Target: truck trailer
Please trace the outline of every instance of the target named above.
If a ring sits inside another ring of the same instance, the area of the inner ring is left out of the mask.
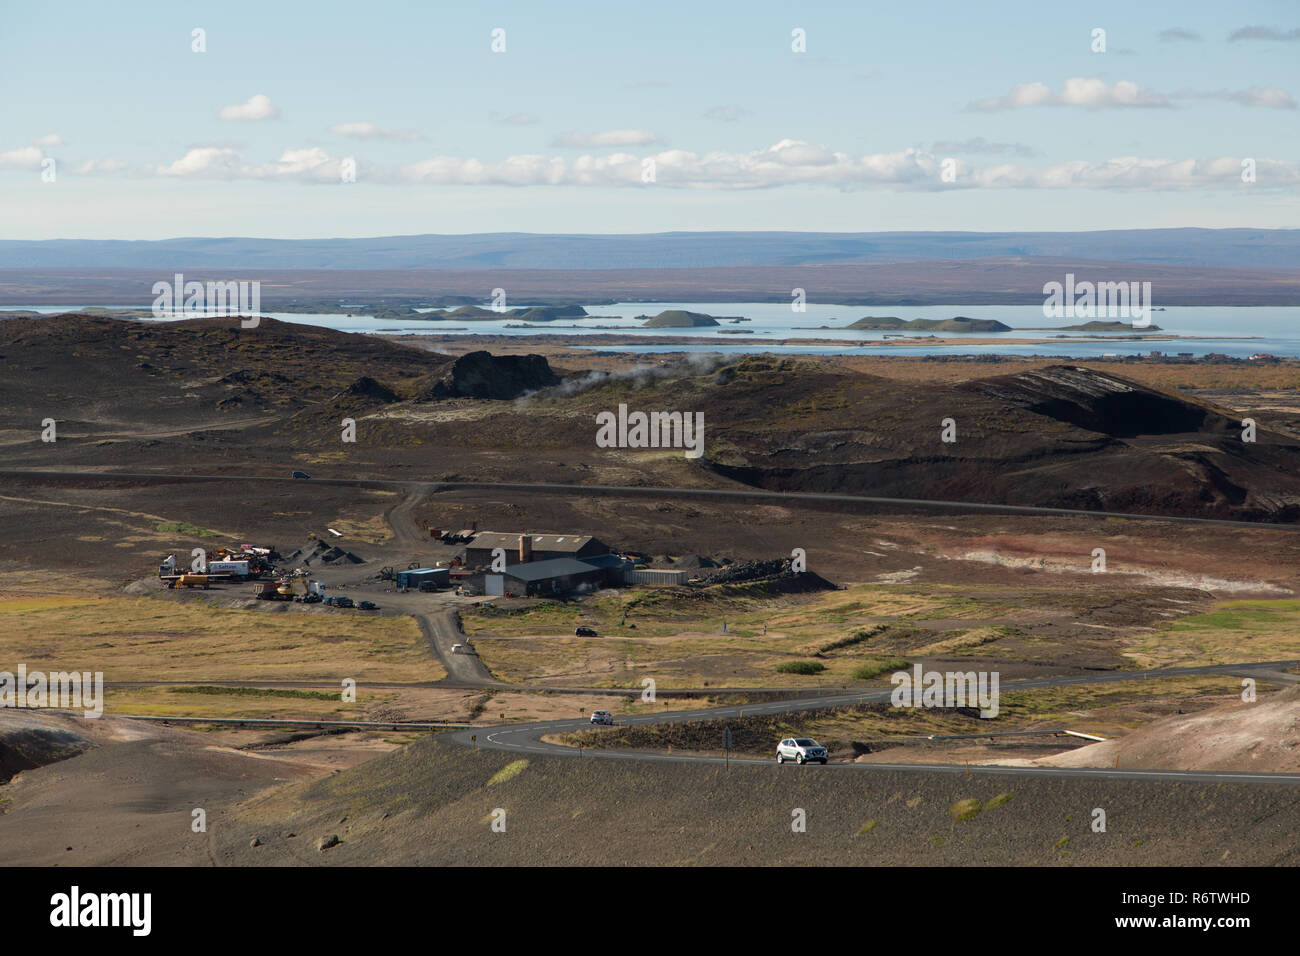
[[[257,576],[260,572],[252,568],[249,560],[217,560],[208,562],[208,571],[212,573],[227,574],[240,581],[246,581]]]
[[[396,573],[396,584],[399,589],[410,588],[425,590],[424,584],[430,588],[444,588],[450,586],[450,572],[448,568],[419,568],[400,571]]]

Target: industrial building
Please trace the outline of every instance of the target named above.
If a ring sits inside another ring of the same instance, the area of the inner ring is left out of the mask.
[[[685,585],[690,577],[686,571],[662,571],[636,570],[634,561],[625,555],[613,553],[606,543],[590,535],[515,533],[484,531],[475,534],[466,549],[463,568],[451,571],[451,580],[489,596],[554,596],[633,583],[652,586]],[[491,570],[498,549],[506,554],[504,570]]]
[[[536,561],[508,566],[502,574],[486,574],[484,578],[484,593],[490,596],[508,593],[517,596],[539,596],[569,593],[582,590],[594,590],[604,586],[607,570],[572,558],[556,558],[543,561]]]
[[[473,567],[491,564],[494,550],[501,549],[506,552],[507,561],[520,564],[566,558],[578,560],[611,553],[608,545],[590,535],[485,532],[476,533],[466,550],[466,566]]]

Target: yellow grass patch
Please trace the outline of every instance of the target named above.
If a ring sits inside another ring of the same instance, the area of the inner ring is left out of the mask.
[[[428,681],[442,679],[446,672],[430,654],[414,619],[406,617],[365,617],[335,614],[321,608],[263,609],[223,609],[196,602],[181,603],[142,597],[96,597],[53,595],[22,597],[0,601],[0,665],[24,663],[31,669],[102,671],[106,681],[315,680]]]
[[[910,653],[918,657],[939,655],[951,653],[958,650],[981,646],[999,640],[1004,634],[995,628],[986,627],[964,632],[956,636],[930,644],[916,650]]]
[[[497,772],[488,782],[486,786],[491,786],[509,781],[520,774],[529,765],[529,761],[525,759],[521,759],[510,763]]]
[[[1297,657],[1297,636],[1300,632],[1300,600],[1260,600],[1256,601],[1222,601],[1207,613],[1188,616],[1168,624],[1157,631],[1142,635],[1130,644],[1125,654],[1143,667],[1183,666],[1291,659]]]

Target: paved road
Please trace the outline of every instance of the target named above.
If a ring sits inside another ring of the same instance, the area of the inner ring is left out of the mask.
[[[845,762],[799,769],[818,773],[829,769],[868,772],[875,770],[1112,779],[1119,780],[1162,780],[1300,785],[1300,774],[1146,770],[1110,768],[1001,767],[984,765],[858,763]],[[494,728],[465,729],[446,735],[454,743],[522,754],[540,754],[581,759],[635,760],[657,762],[725,764],[725,758],[633,751],[577,749],[544,742],[540,737],[591,728],[589,720],[570,719]],[[891,689],[830,696],[641,715],[621,719],[620,725],[661,724],[804,712],[829,707],[889,702]],[[1253,675],[1258,672],[1278,669],[1280,665],[1294,666],[1296,662],[1263,662],[1254,664],[1220,665],[1113,674],[1042,678],[1002,683],[1002,694],[1022,690],[1126,679],[1157,678],[1203,674]],[[732,758],[734,762],[777,767],[773,759]]]
[[[387,489],[423,489],[430,493],[446,490],[480,490],[586,496],[599,495],[720,499],[741,502],[776,502],[787,505],[801,504],[912,508],[985,513],[1054,516],[1101,519],[1124,519],[1188,524],[1259,528],[1300,532],[1300,523],[1291,524],[998,504],[950,500],[914,499],[821,493],[783,492],[737,489],[672,488],[648,486],[620,486],[535,483],[419,481],[388,479],[312,478],[314,484]],[[288,477],[241,475],[200,475],[110,472],[80,470],[2,469],[0,477],[91,480],[110,482],[123,480],[165,482],[294,482]]]

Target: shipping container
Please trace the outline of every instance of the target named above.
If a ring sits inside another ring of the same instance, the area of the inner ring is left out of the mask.
[[[395,575],[396,583],[399,588],[420,588],[425,584],[431,584],[436,587],[446,587],[450,585],[450,576],[449,569],[443,568],[420,568],[400,571]]]

